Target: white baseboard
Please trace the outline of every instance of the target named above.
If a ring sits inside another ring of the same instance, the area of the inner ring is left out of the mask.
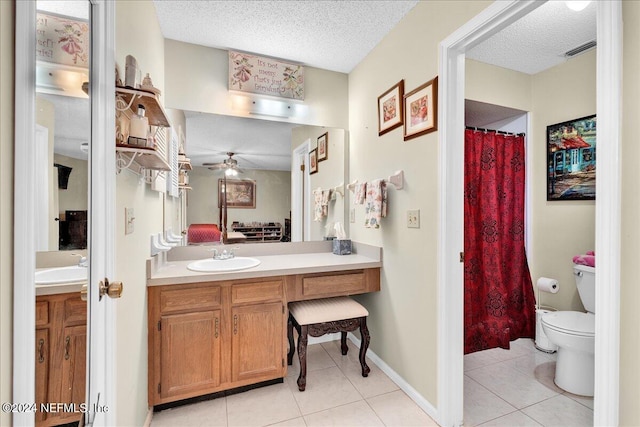
[[[149,427],[151,426],[151,422],[153,417],[153,412],[154,414],[153,408],[149,408],[148,411],[143,427]]]
[[[367,356],[373,362],[403,391],[424,411],[434,420],[439,420],[438,413],[436,408],[416,390],[403,378],[388,365],[377,355],[369,349],[367,352]],[[361,341],[353,333],[348,333],[348,337],[359,349]]]

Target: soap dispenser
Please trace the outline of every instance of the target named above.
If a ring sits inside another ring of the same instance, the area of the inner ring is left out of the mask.
[[[138,105],[137,113],[131,117],[129,133],[129,138],[128,142],[130,145],[143,146],[143,147],[147,145],[148,128],[149,128],[148,119],[145,115],[145,107],[141,104]]]

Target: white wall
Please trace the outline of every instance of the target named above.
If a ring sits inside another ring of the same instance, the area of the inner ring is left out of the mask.
[[[12,383],[13,299],[13,209],[13,151],[14,91],[13,80],[14,58],[14,19],[15,3],[6,1],[0,1],[0,61],[2,65],[2,73],[0,73],[0,248],[0,402],[12,402]],[[11,425],[11,414],[1,410],[0,415],[0,425]]]
[[[438,43],[490,4],[488,1],[432,1],[418,3],[349,75],[349,102],[350,180],[368,181],[378,178],[385,178],[398,169],[405,170],[405,188],[399,192],[390,187],[388,214],[382,221],[380,229],[364,229],[364,206],[356,206],[356,224],[351,224],[351,238],[359,242],[384,246],[381,292],[357,298],[369,309],[369,327],[371,331],[371,349],[433,405],[437,407],[437,308],[438,164],[438,134],[435,132],[404,142],[402,127],[378,137],[377,97],[403,78],[406,93],[436,76],[438,72]],[[420,209],[421,229],[406,228],[406,211],[410,209]]]
[[[166,67],[166,106],[187,111],[195,111],[227,115],[251,117],[245,112],[234,110],[233,101],[236,96],[244,97],[249,95],[230,93],[228,89],[228,51],[200,46],[167,39],[165,45]],[[308,114],[304,117],[289,119],[270,117],[268,119],[297,123],[342,128],[348,128],[347,74],[339,73],[305,66],[305,98],[303,104],[308,107]]]
[[[637,328],[640,323],[640,311],[638,307],[640,300],[640,287],[638,281],[638,255],[640,251],[640,194],[638,187],[640,180],[640,169],[637,162],[640,157],[640,144],[638,144],[637,129],[640,110],[638,103],[640,96],[640,28],[640,2],[623,2],[624,40],[623,98],[622,151],[621,155],[622,191],[621,281],[620,338],[620,426],[632,426],[640,424],[640,407],[638,397],[640,393],[640,370],[638,366],[638,354],[640,350],[640,335]]]
[[[116,371],[116,391],[117,425],[143,425],[147,414],[147,315],[146,284],[146,260],[149,256],[149,235],[163,231],[163,211],[162,194],[151,190],[148,185],[140,182],[138,176],[125,169],[116,178],[116,259],[116,278],[124,283],[123,297],[116,302],[116,346],[117,350]],[[164,93],[164,42],[152,1],[127,1],[116,3],[116,61],[123,77],[126,54],[136,57],[143,76],[149,72],[154,85]],[[124,232],[124,208],[134,208],[135,231],[127,236]]]
[[[238,208],[228,208],[228,227],[230,231],[232,222],[236,221],[241,222],[279,222],[284,228],[284,218],[290,218],[291,194],[290,171],[244,170],[243,174],[239,175],[237,179],[251,179],[256,181],[256,209]],[[221,172],[202,167],[195,167],[189,174],[189,184],[193,189],[187,192],[187,224],[206,223],[219,224],[218,193],[218,180],[222,178]]]
[[[66,156],[59,154],[54,154],[54,162],[66,166],[71,167],[72,171],[69,177],[67,189],[59,189],[57,185],[57,174],[55,178],[55,191],[58,195],[58,210],[62,213],[68,210],[88,210],[88,164],[87,160],[79,159]]]

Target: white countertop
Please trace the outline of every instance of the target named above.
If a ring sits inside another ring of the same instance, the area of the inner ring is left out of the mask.
[[[322,272],[343,271],[370,268],[377,268],[382,266],[382,262],[378,259],[359,254],[343,255],[335,255],[329,252],[315,253],[289,254],[274,255],[252,256],[262,262],[257,266],[242,270],[212,273],[208,272],[196,272],[187,269],[187,265],[196,260],[166,262],[150,273],[147,282],[148,286],[205,282],[287,275]]]

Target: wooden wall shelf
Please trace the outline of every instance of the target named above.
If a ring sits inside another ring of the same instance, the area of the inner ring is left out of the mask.
[[[164,171],[171,171],[171,166],[160,155],[154,148],[134,147],[122,144],[116,144],[116,152],[118,152],[125,158],[127,162],[135,161],[141,168]]]
[[[149,121],[150,126],[170,127],[170,125],[163,108],[154,93],[140,90],[116,86],[116,95],[121,97],[125,103],[129,106],[128,112],[130,117],[137,112],[137,105],[142,104],[145,108],[145,114]]]

